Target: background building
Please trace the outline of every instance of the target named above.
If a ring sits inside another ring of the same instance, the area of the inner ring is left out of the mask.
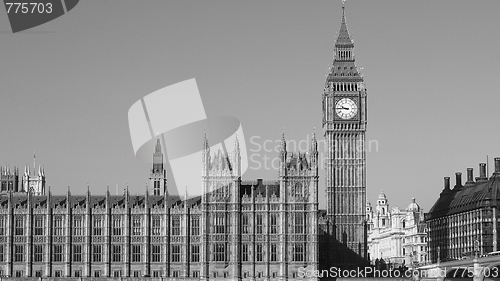
[[[367,239],[364,204],[366,199],[366,160],[365,137],[367,118],[367,92],[365,88],[364,80],[357,68],[353,51],[354,45],[348,32],[345,15],[345,8],[343,5],[341,26],[335,45],[333,64],[330,68],[326,78],[323,96],[323,129],[325,140],[325,184],[327,199],[326,218],[322,220],[329,223],[323,226],[324,231],[328,236],[323,239],[330,250],[329,255],[325,257],[326,268],[333,265],[344,268],[352,268],[363,264],[367,257]]]
[[[451,260],[474,256],[476,252],[481,255],[494,251],[498,251],[499,238],[497,233],[499,224],[498,211],[500,199],[500,158],[495,158],[495,171],[488,180],[485,163],[479,164],[479,177],[474,178],[472,167],[467,169],[467,181],[463,185],[460,171],[456,173],[456,184],[451,190],[449,177],[444,177],[444,188],[440,196],[426,216],[428,230],[430,258],[432,262]]]
[[[31,190],[27,193],[8,192],[7,196],[0,197],[0,275],[21,276],[81,277],[88,276],[96,277],[143,276],[187,277],[208,279],[221,278],[239,279],[244,278],[293,279],[298,277],[297,273],[299,267],[315,270],[318,264],[318,159],[317,142],[314,135],[309,152],[291,153],[287,151],[284,136],[281,143],[279,179],[271,181],[258,180],[242,181],[239,146],[236,139],[235,149],[232,154],[218,153],[211,154],[207,138],[204,143],[202,181],[204,195],[188,199],[186,193],[184,199],[164,193],[160,195],[130,195],[127,189],[122,196],[111,196],[108,190],[104,195],[72,195],[69,189],[65,196],[53,196],[49,190],[46,195],[34,195]],[[154,154],[153,173],[163,174],[159,167],[159,162],[164,160],[158,143]]]
[[[427,263],[426,229],[423,211],[413,198],[407,208],[403,210],[397,207],[390,208],[386,195],[382,191],[378,198],[376,206],[374,210],[370,202],[366,201],[366,213],[368,224],[368,245],[371,262],[375,265],[375,261],[383,259],[386,263],[393,267],[405,266],[408,267],[420,265]]]

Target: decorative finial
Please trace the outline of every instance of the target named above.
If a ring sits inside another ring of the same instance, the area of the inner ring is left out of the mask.
[[[346,0],[342,0],[343,9],[345,6]]]

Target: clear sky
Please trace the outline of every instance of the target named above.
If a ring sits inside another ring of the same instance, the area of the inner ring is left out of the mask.
[[[73,194],[83,194],[89,185],[92,193],[103,194],[108,184],[113,193],[117,183],[120,194],[127,184],[132,194],[145,192],[150,166],[135,159],[129,132],[127,114],[130,107],[143,96],[166,86],[195,77],[207,114],[233,116],[241,121],[249,150],[268,140],[279,140],[283,126],[287,139],[298,141],[305,139],[315,128],[321,140],[321,100],[327,69],[332,64],[334,43],[341,21],[341,1],[245,1],[83,0],[71,11],[58,19],[22,33],[12,35],[5,10],[0,12],[0,120],[1,124],[0,163],[19,166],[22,172],[25,163],[33,164],[33,150],[37,161],[45,166],[47,182],[53,192],[61,194],[70,186]],[[490,174],[493,157],[500,156],[498,114],[500,99],[497,82],[500,78],[500,1],[361,1],[349,0],[346,5],[347,24],[355,45],[354,51],[358,67],[362,67],[368,94],[368,124],[367,139],[379,143],[367,154],[367,197],[373,204],[382,189],[393,206],[407,207],[413,196],[427,212],[442,191],[444,176],[450,176],[454,186],[454,173],[473,166],[477,177],[478,164],[490,156]],[[244,179],[276,179],[278,171],[250,164]],[[321,170],[320,189],[321,207],[324,208],[324,174]],[[254,159],[275,158],[277,153],[261,151]]]

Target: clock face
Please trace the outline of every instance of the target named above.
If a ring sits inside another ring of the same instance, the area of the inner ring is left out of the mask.
[[[339,100],[338,100],[335,106],[335,111],[338,116],[343,119],[350,119],[356,116],[358,109],[357,105],[356,104],[352,99],[348,98],[343,98]]]

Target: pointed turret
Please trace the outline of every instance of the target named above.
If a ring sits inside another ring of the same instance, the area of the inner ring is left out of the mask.
[[[160,195],[162,190],[164,193],[167,192],[166,184],[167,180],[167,176],[166,171],[163,164],[163,156],[161,144],[159,135],[158,137],[153,156],[153,166],[149,177],[150,183],[153,188],[154,195]]]
[[[204,137],[203,150],[205,151],[209,151],[210,149],[210,148],[206,132],[204,133]]]
[[[345,0],[342,7],[342,12],[341,27],[335,42],[334,57],[334,61],[327,78],[327,87],[330,82],[363,82],[363,79],[356,66],[353,51],[354,45],[351,37],[348,31],[345,13]],[[362,85],[355,84],[347,84],[339,84],[331,85],[334,87],[334,91],[358,91],[362,89]]]
[[[310,150],[313,151],[318,151],[318,145],[315,133],[315,128],[313,129],[311,145]]]
[[[160,142],[160,138],[158,136],[157,141],[157,143],[155,147],[155,152],[153,156],[153,173],[155,173],[159,172],[163,170],[163,155],[161,146]]]
[[[238,177],[241,176],[241,152],[238,137],[238,135],[236,134],[234,147],[233,158],[233,170],[234,174],[233,175]]]
[[[342,10],[342,17],[340,30],[336,42],[336,46],[352,46],[353,48],[353,42],[349,34],[346,22],[345,11],[345,1],[343,1]]]
[[[282,131],[282,136],[280,146],[280,151],[281,153],[286,152],[286,141],[284,131],[284,127]]]

